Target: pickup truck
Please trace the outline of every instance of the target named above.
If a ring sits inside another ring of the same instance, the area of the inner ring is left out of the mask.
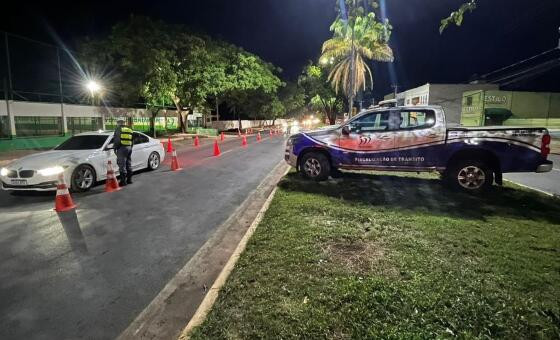
[[[406,107],[378,108],[361,113],[343,124],[293,135],[287,141],[285,159],[290,165],[297,168],[305,178],[320,181],[339,173],[338,169],[428,172],[439,172],[449,184],[469,192],[482,192],[496,183],[502,185],[502,174],[510,172],[549,172],[552,168],[552,162],[547,159],[551,139],[547,129],[543,128],[489,127],[451,127],[446,125],[445,113],[440,106],[413,106]]]

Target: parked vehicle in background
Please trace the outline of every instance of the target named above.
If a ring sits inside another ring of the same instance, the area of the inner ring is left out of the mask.
[[[315,131],[300,133],[288,138],[285,158],[288,163],[296,168],[307,178],[315,180],[324,180],[338,169],[357,169],[399,171],[436,171],[441,173],[444,179],[454,186],[470,192],[479,192],[489,188],[493,183],[502,184],[502,174],[512,172],[547,172],[552,170],[552,162],[547,159],[550,149],[550,136],[546,128],[484,127],[447,127],[444,110],[439,106],[414,106],[408,107],[377,108],[362,113],[342,125]]]
[[[52,150],[27,156],[15,161],[0,169],[0,181],[4,190],[30,190],[45,191],[56,190],[59,173],[63,173],[66,182],[72,191],[79,192],[89,190],[95,183],[106,179],[108,160],[112,161],[116,173],[119,174],[112,142],[114,132],[110,132],[92,132],[79,134],[70,138]],[[134,171],[148,168],[155,171],[166,156],[163,147],[159,140],[150,137],[142,133],[134,132],[133,136],[132,167]]]

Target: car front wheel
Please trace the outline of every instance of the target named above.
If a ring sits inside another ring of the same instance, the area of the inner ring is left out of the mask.
[[[95,184],[96,180],[95,171],[91,166],[87,165],[79,165],[73,172],[71,178],[71,190],[75,192],[84,192],[89,190]]]
[[[331,169],[329,161],[325,155],[321,153],[313,152],[309,152],[302,157],[300,164],[300,171],[305,178],[314,180],[319,181],[326,180],[330,174]]]

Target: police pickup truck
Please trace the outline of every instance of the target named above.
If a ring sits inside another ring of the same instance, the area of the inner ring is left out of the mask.
[[[502,185],[502,173],[515,172],[549,172],[552,168],[552,162],[547,159],[551,139],[546,128],[487,127],[447,127],[443,109],[438,106],[414,106],[408,107],[378,108],[363,112],[341,125],[293,135],[287,141],[285,160],[300,171],[306,178],[320,181],[338,173],[338,169],[429,172],[438,172],[453,186],[471,192],[480,192],[492,186],[494,182]]]

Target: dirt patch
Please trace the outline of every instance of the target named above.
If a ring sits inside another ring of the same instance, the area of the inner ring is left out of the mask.
[[[386,257],[386,249],[380,243],[361,241],[355,241],[353,242],[347,241],[345,242],[335,242],[327,244],[323,249],[328,261],[338,265],[353,273],[364,274],[380,274],[393,276],[398,273],[394,267],[390,265]]]

